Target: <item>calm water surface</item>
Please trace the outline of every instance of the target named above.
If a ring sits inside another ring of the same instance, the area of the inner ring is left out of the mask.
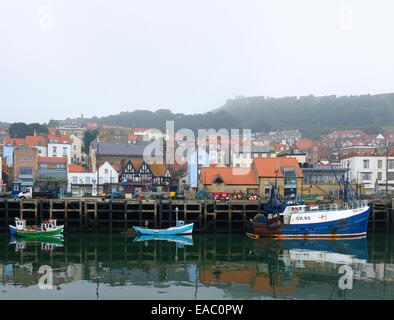
[[[165,239],[146,239],[128,235],[78,234],[65,235],[63,241],[22,241],[11,237],[7,234],[0,234],[0,299],[243,299],[317,299],[321,300],[336,299],[394,299],[394,235],[370,234],[367,238],[352,240],[253,240],[244,235],[194,235],[190,238],[180,237]],[[41,289],[39,283],[49,284],[40,280],[47,272],[40,272],[41,266],[51,266],[53,285],[52,289]]]

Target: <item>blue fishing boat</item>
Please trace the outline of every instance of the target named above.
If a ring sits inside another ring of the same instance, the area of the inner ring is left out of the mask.
[[[134,230],[143,235],[176,235],[187,234],[191,234],[193,230],[193,223],[187,224],[186,225],[184,221],[180,220],[178,220],[175,227],[171,227],[164,229],[152,229],[134,226],[133,225]]]
[[[332,168],[340,188],[343,199],[342,204],[335,203],[315,205],[307,205],[302,202],[294,202],[280,203],[276,194],[276,185],[272,188],[270,201],[263,212],[255,216],[251,222],[249,231],[247,235],[253,238],[266,237],[272,237],[280,239],[293,238],[349,238],[366,236],[370,209],[366,200],[355,200],[353,196],[348,180],[343,178],[343,187],[336,176],[333,168]]]
[[[174,235],[191,234],[193,231],[193,227],[194,223],[185,224],[185,221],[181,220],[178,220],[178,207],[176,207],[176,226],[167,228],[165,229],[150,229],[146,227],[145,228],[141,227],[133,226],[133,229],[139,233],[143,235]]]

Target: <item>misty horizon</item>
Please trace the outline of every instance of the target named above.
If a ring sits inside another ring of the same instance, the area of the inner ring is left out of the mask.
[[[201,114],[222,107],[227,100],[239,96],[251,97],[258,96],[280,97],[297,96],[350,96],[394,92],[391,76],[394,70],[394,45],[389,41],[394,25],[390,15],[394,8],[392,1],[382,0],[379,4],[349,0],[320,1],[300,0],[296,2],[288,0],[278,1],[189,1],[171,0],[164,3],[156,1],[118,1],[116,5],[103,1],[56,1],[46,4],[38,0],[13,2],[8,0],[0,3],[0,33],[2,40],[0,55],[0,105],[3,112],[0,122],[46,122],[52,119],[78,118],[82,114],[87,118],[118,114],[122,111],[169,109],[174,113]]]

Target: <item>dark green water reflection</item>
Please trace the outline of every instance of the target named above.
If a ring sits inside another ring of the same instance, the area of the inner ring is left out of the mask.
[[[4,233],[0,237],[0,299],[323,299],[394,299],[394,235],[370,234],[366,239],[350,240],[301,240],[293,241],[253,240],[243,235],[193,235],[192,239],[181,239],[177,242],[163,239],[134,241],[135,237],[119,234],[105,235],[83,234],[65,235],[63,242],[32,242],[16,241]],[[39,272],[39,267],[49,265],[53,272],[53,289],[40,289],[39,280],[44,274]]]

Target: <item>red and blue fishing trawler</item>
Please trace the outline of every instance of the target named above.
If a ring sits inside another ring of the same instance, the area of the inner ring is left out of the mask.
[[[276,192],[277,187],[276,184],[272,187],[270,201],[265,207],[262,213],[256,215],[250,224],[247,235],[253,238],[266,237],[271,237],[279,239],[294,238],[349,238],[362,237],[366,236],[370,209],[366,200],[355,200],[348,179],[348,172],[346,180],[343,176],[341,182],[339,181],[332,166],[331,166],[343,197],[342,203],[337,203],[313,205],[311,204],[307,205],[302,202],[295,202],[280,203],[279,198]]]

